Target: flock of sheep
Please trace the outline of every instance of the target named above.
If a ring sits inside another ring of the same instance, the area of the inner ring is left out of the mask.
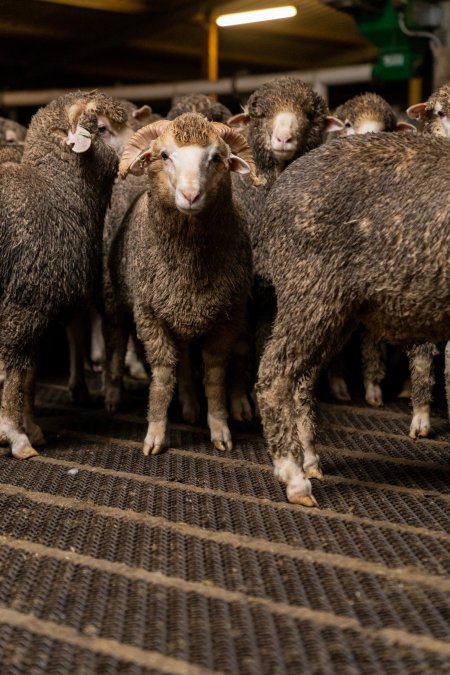
[[[16,458],[32,457],[45,439],[33,416],[37,345],[51,321],[59,318],[67,322],[70,351],[70,390],[74,400],[85,400],[82,308],[91,307],[94,355],[105,371],[105,407],[114,413],[121,404],[125,359],[134,373],[145,373],[142,358],[151,372],[145,453],[158,454],[168,443],[168,408],[177,387],[183,418],[192,423],[201,413],[195,378],[197,346],[201,349],[208,426],[216,449],[232,449],[227,408],[236,420],[247,421],[257,409],[277,477],[286,483],[288,501],[306,506],[316,505],[310,479],[323,477],[315,447],[314,390],[319,373],[327,366],[331,391],[340,399],[349,398],[339,351],[354,330],[359,330],[366,399],[373,406],[382,404],[383,342],[406,345],[410,361],[413,414],[410,436],[428,436],[435,342],[450,338],[450,198],[447,190],[450,125],[450,84],[442,86],[428,101],[409,108],[408,115],[421,121],[421,131],[397,118],[389,105],[377,95],[366,94],[353,98],[330,115],[324,100],[301,80],[283,76],[264,85],[251,95],[243,112],[237,115],[205,96],[180,97],[164,120],[150,110],[96,92],[67,94],[36,112],[27,131],[11,120],[0,119],[0,352],[5,371],[0,422],[0,436]],[[248,398],[255,386],[254,407]]]

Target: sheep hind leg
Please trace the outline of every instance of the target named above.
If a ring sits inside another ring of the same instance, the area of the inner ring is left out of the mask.
[[[233,443],[227,421],[228,419],[226,381],[226,368],[228,359],[242,323],[242,314],[236,313],[235,320],[218,326],[205,338],[202,353],[204,365],[204,383],[208,409],[207,418],[211,434],[211,439],[215,447],[220,450],[233,450]]]
[[[26,377],[27,371],[7,368],[3,389],[2,402],[0,416],[0,435],[6,437],[11,447],[11,451],[13,456],[18,459],[26,459],[38,455],[29,438],[23,429],[24,409],[24,394]]]
[[[268,449],[273,459],[275,477],[286,484],[286,493],[289,502],[310,507],[318,505],[312,493],[311,482],[304,469],[304,454],[294,421],[293,397],[294,381],[285,373],[277,373],[273,367],[274,362],[273,357],[276,352],[273,343],[270,343],[261,360],[257,388],[257,392],[263,427]]]
[[[90,397],[86,382],[84,368],[85,353],[84,336],[84,328],[85,316],[82,311],[75,311],[66,328],[66,333],[69,345],[70,373],[68,385],[70,399],[73,404],[82,406],[90,403]]]
[[[336,399],[340,401],[351,401],[351,396],[349,392],[347,384],[344,378],[344,374],[345,366],[343,353],[338,353],[331,361],[327,373],[328,384],[331,395]]]
[[[196,393],[196,383],[193,365],[193,356],[189,347],[189,342],[184,341],[180,346],[180,352],[178,368],[178,395],[179,401],[182,411],[182,416],[185,421],[192,424],[196,422],[200,415],[200,405]]]
[[[35,395],[36,373],[36,369],[34,366],[26,371],[24,383],[24,407],[23,422],[25,430],[33,445],[44,446],[46,442],[44,435],[40,426],[35,423],[34,418],[34,403]]]
[[[367,331],[363,331],[361,338],[361,350],[362,370],[365,392],[365,399],[368,404],[374,407],[381,407],[383,404],[383,395],[381,387],[381,383],[385,376],[386,372],[386,368],[384,358],[384,351],[383,344],[376,340],[372,334]]]
[[[124,362],[128,330],[125,318],[121,313],[114,315],[107,313],[103,316],[102,324],[105,347],[105,361],[104,365],[105,379],[105,408],[108,412],[113,413],[117,412],[122,402]]]
[[[248,391],[250,386],[251,374],[250,362],[252,361],[252,341],[249,331],[240,334],[232,350],[229,367],[229,393],[231,417],[236,421],[242,422],[251,421],[253,417],[252,407],[249,400]]]
[[[414,439],[421,437],[423,438],[429,436],[430,426],[430,406],[432,398],[432,391],[435,380],[434,375],[433,363],[434,357],[438,352],[436,346],[430,343],[415,345],[408,350],[411,377],[413,416],[409,432],[409,436]]]

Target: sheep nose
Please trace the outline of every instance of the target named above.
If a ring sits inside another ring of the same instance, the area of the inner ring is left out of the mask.
[[[277,134],[276,139],[276,140],[282,144],[286,144],[292,142],[292,135],[288,133],[284,133],[286,134]]]
[[[190,205],[193,205],[199,201],[200,195],[201,194],[199,190],[192,189],[190,190],[184,190],[182,191],[182,195]]]

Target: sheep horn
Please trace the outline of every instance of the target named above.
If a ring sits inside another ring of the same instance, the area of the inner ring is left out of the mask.
[[[264,184],[265,180],[257,175],[256,168],[251,150],[244,136],[234,129],[222,123],[214,122],[212,124],[219,135],[230,148],[233,154],[237,155],[242,159],[247,162],[250,168],[250,174],[253,184],[256,186]]]
[[[124,179],[130,171],[136,174],[143,173],[143,167],[139,169],[139,164],[144,155],[149,149],[151,144],[156,138],[162,134],[170,123],[168,120],[158,120],[138,130],[129,140],[122,154],[119,166],[119,174]]]

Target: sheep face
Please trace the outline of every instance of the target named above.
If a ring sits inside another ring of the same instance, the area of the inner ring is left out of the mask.
[[[24,141],[26,134],[26,129],[21,125],[13,120],[8,119],[4,118],[0,118],[0,142],[10,144],[20,143]]]
[[[344,123],[344,128],[338,132],[337,136],[348,136],[358,134],[399,131],[410,131],[415,130],[413,126],[405,122],[397,122],[396,116],[390,105],[379,95],[372,93],[366,93],[354,97],[336,109],[335,116]]]
[[[147,126],[135,134],[125,149],[118,169],[123,178],[129,172],[139,175],[147,168],[153,194],[169,208],[175,208],[186,215],[196,215],[212,202],[224,185],[230,186],[229,172],[247,173],[252,172],[252,163],[248,146],[241,135],[221,123],[209,123],[204,116],[197,113],[185,113],[173,121],[163,120]]]
[[[418,120],[424,124],[424,131],[433,135],[450,137],[450,83],[446,83],[439,88],[425,103],[419,103],[408,108],[407,113],[410,118]]]
[[[77,153],[82,153],[88,150],[94,138],[101,139],[104,144],[109,146],[119,155],[122,151],[124,146],[132,135],[134,131],[129,123],[126,112],[119,102],[103,94],[96,92],[92,92],[88,94],[70,95],[69,100],[65,108],[66,117],[69,123],[69,128],[66,143]]]
[[[342,123],[328,116],[325,102],[308,84],[291,77],[283,77],[263,85],[250,96],[245,112],[231,118],[228,122],[232,127],[240,129],[248,127],[248,137],[258,163],[265,165],[271,162],[280,163],[288,162],[321,144],[324,132],[343,127]]]

